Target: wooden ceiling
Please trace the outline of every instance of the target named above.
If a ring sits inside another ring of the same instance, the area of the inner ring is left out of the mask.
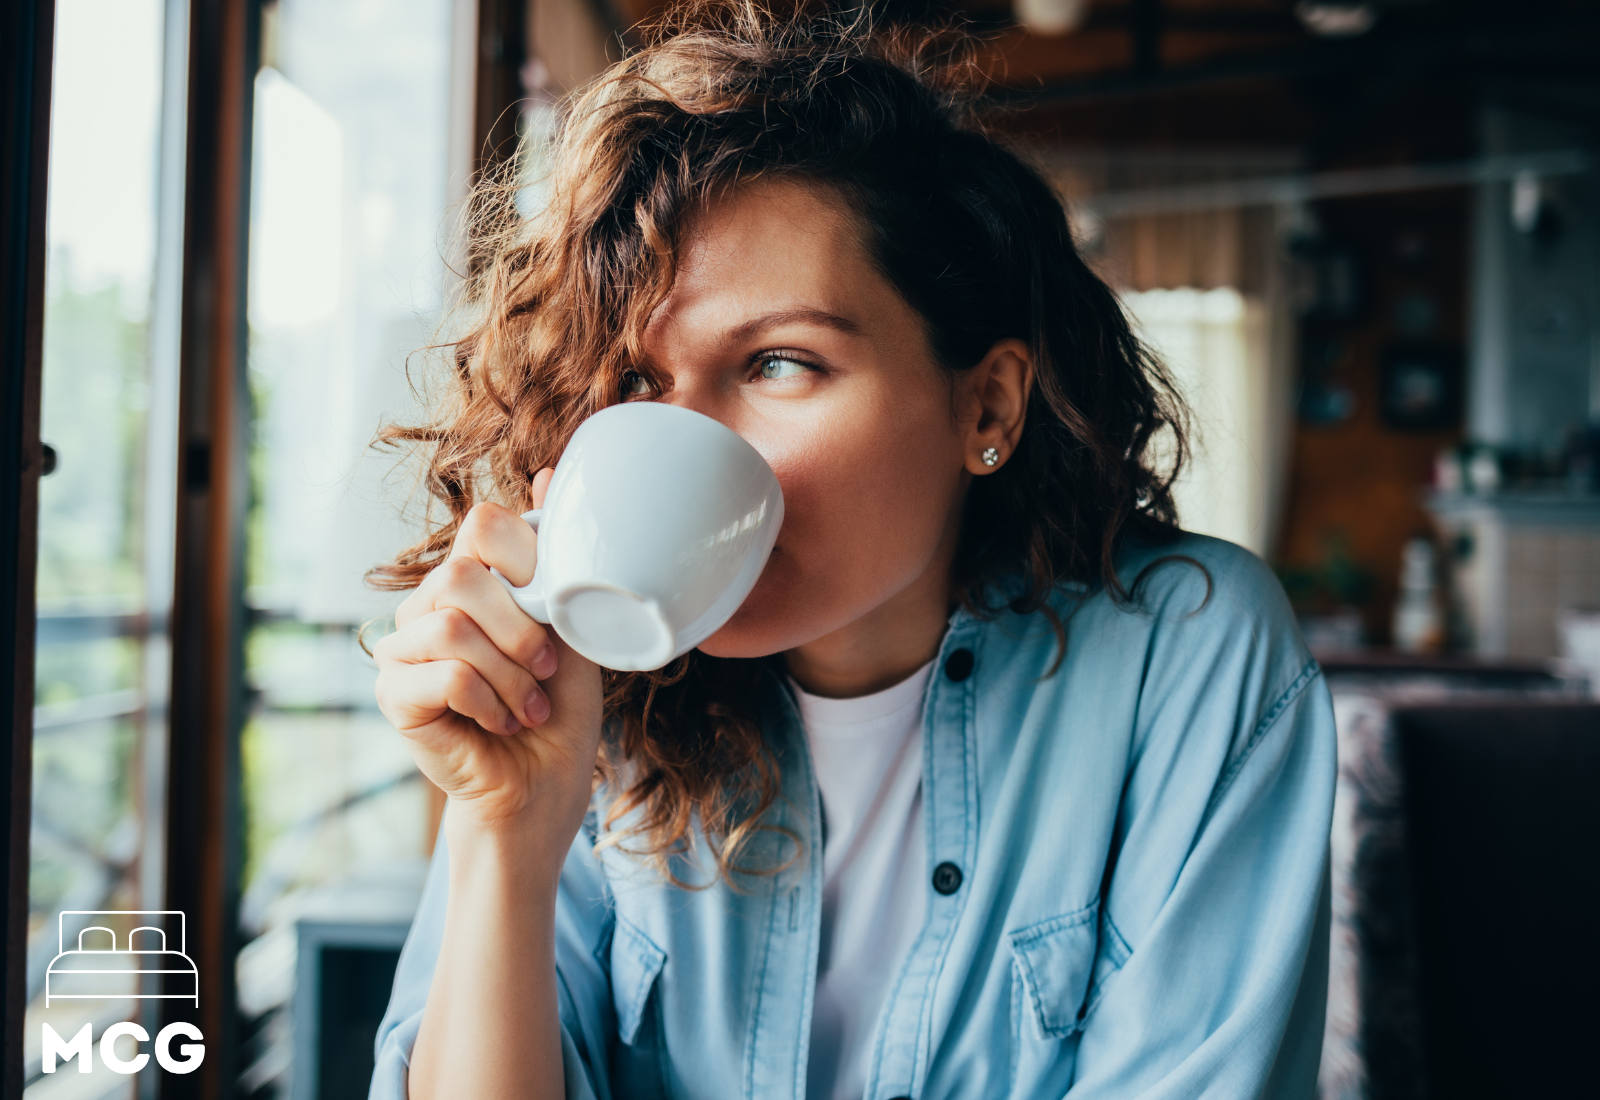
[[[1579,0],[1368,0],[1378,17],[1371,31],[1344,40],[1313,35],[1295,14],[1295,0],[1091,0],[1081,26],[1061,36],[1032,33],[1013,22],[1011,0],[880,0],[878,7],[895,19],[915,21],[952,10],[966,16],[989,39],[981,50],[999,96],[1042,105],[1131,96],[1171,96],[1222,83],[1270,85],[1286,80],[1417,74],[1469,73],[1479,77],[1510,71],[1548,75],[1554,71],[1584,74],[1593,68],[1592,45],[1600,28],[1600,4]],[[589,0],[603,20],[624,43],[633,40],[628,29],[670,0]]]

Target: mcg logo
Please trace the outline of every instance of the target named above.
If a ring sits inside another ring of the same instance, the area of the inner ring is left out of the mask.
[[[46,1005],[65,999],[183,999],[199,1005],[198,971],[185,953],[185,915],[180,911],[98,911],[66,910],[59,915],[59,952],[46,971]],[[135,1021],[117,1022],[103,1031],[98,1042],[99,1061],[114,1073],[136,1074],[148,1064],[149,1056],[139,1048],[151,1040],[147,1031]],[[154,1042],[157,1065],[168,1072],[186,1074],[198,1068],[204,1057],[203,1035],[195,1025],[178,1020],[163,1027]],[[85,1022],[70,1040],[64,1040],[47,1021],[42,1026],[42,1072],[55,1073],[58,1062],[77,1060],[80,1073],[92,1072],[95,1047],[92,1022]],[[134,1039],[134,1056],[125,1058],[115,1050],[116,1040],[125,1037]],[[118,946],[116,927],[129,922],[114,918],[136,918],[123,946]],[[152,975],[161,992],[143,993],[144,975]],[[168,928],[175,929],[175,949],[169,947]],[[179,1044],[174,1054],[174,1039],[191,1040]]]

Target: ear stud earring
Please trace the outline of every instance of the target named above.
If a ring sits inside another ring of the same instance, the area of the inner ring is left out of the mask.
[[[985,449],[981,454],[981,459],[986,466],[994,467],[998,462],[999,458],[999,453],[997,449],[991,446]]]

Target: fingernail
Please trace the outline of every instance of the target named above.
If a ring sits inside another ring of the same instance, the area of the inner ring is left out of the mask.
[[[547,678],[554,674],[557,662],[555,647],[547,641],[536,653],[533,659],[531,669],[539,678]]]
[[[516,716],[508,711],[508,713],[504,727],[504,732],[508,734],[513,735],[520,733],[523,727],[523,723]]]
[[[548,699],[541,691],[536,689],[530,693],[525,702],[524,709],[530,724],[537,724],[543,721],[550,715],[550,705]]]

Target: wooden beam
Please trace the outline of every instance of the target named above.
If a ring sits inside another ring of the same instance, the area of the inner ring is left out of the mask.
[[[477,63],[473,128],[478,150],[473,167],[474,179],[490,170],[494,164],[514,153],[518,134],[518,106],[524,95],[519,72],[526,57],[526,26],[531,0],[479,0],[477,28]]]
[[[1376,33],[1351,41],[1316,40],[1286,49],[1229,53],[1195,65],[1171,66],[1143,73],[1134,66],[1026,87],[1017,80],[1015,69],[1007,75],[1006,87],[995,88],[995,99],[1019,104],[1042,104],[1185,92],[1204,86],[1231,82],[1377,76],[1416,81],[1452,72],[1478,79],[1487,75],[1517,73],[1553,75],[1563,72],[1586,77],[1593,69],[1591,42],[1600,30],[1600,18],[1590,15],[1559,22],[1533,21],[1511,25],[1484,24],[1427,29],[1390,35]]]
[[[207,1055],[199,1068],[188,1075],[160,1074],[157,1078],[160,1099],[234,1096],[239,1066],[235,981],[242,827],[239,746],[243,720],[244,569],[248,409],[245,303],[253,88],[259,38],[259,6],[234,0],[192,0],[189,14],[188,87],[178,399],[178,449],[166,837],[167,905],[188,915],[189,953],[200,975],[199,1007],[174,999],[162,999],[162,1026],[180,1019],[194,1023],[204,1035]]]

